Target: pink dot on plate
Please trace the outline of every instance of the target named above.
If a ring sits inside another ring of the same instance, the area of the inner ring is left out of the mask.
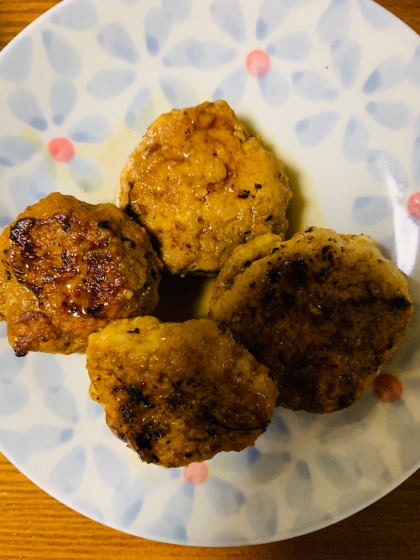
[[[420,192],[416,192],[410,196],[407,203],[407,207],[409,214],[415,218],[420,219]]]
[[[400,399],[403,393],[403,386],[400,380],[391,374],[386,373],[382,373],[376,377],[373,383],[373,387],[374,391],[380,400],[385,403],[391,403],[395,402]]]
[[[258,49],[251,52],[247,55],[245,64],[247,70],[249,74],[255,77],[260,78],[266,75],[270,69],[270,59],[267,53]]]
[[[48,146],[48,150],[53,159],[57,161],[62,163],[66,163],[73,159],[75,152],[73,145],[68,139],[64,138],[55,138],[49,142]]]
[[[204,483],[208,476],[209,471],[208,466],[204,463],[200,463],[194,462],[196,463],[192,463],[183,469],[183,475],[187,482],[194,485],[198,485]]]

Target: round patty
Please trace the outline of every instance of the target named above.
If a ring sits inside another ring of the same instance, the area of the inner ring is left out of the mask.
[[[251,137],[224,100],[213,103],[207,102],[195,107],[163,114],[154,122],[130,157],[121,177],[120,205],[132,216],[137,218],[149,233],[167,272],[184,275],[189,272],[207,275],[216,274],[236,246],[257,235],[270,232],[283,235],[287,230],[286,207],[291,196],[284,170],[284,164],[265,148],[260,136]]]
[[[207,319],[193,320],[183,323],[161,323],[153,317],[141,317],[133,319],[117,321],[108,325],[103,331],[90,335],[87,353],[87,366],[91,381],[90,396],[105,408],[107,424],[116,435],[138,453],[142,460],[168,467],[177,467],[208,459],[221,451],[240,451],[253,444],[271,420],[277,395],[276,385],[267,368],[259,364],[255,358],[241,346],[236,343],[228,330]]]
[[[236,249],[216,280],[210,305],[210,318],[228,325],[236,339],[253,353],[261,363],[267,365],[277,381],[279,391],[278,404],[291,409],[322,413],[335,411],[347,407],[360,397],[379,371],[380,367],[391,355],[405,332],[412,313],[412,308],[405,278],[393,263],[383,257],[373,241],[366,235],[340,235],[331,230],[312,227],[285,242],[273,235],[262,236]]]
[[[158,288],[161,264],[155,253],[145,230],[112,204],[92,205],[58,193],[53,193],[27,209],[0,236],[0,247],[2,258],[0,269],[0,315],[7,321],[9,342],[19,357],[30,351],[61,353],[84,352],[89,334],[105,326],[110,320],[148,314],[153,311],[158,301]]]

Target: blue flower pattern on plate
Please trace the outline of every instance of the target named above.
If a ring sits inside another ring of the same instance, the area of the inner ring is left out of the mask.
[[[105,51],[106,52],[115,58],[124,60],[129,63],[134,64],[139,61],[139,54],[136,46],[133,40],[122,25],[118,22],[114,22],[103,26],[99,29],[97,37],[98,42]]]
[[[64,78],[73,78],[78,75],[82,67],[81,57],[77,50],[66,40],[56,33],[49,30],[44,31],[42,36],[47,55],[51,65],[58,75]]]
[[[0,76],[7,81],[19,84],[24,82],[28,77],[32,62],[32,46],[33,42],[31,36],[22,37],[22,38],[13,45],[10,46],[8,50],[2,57],[0,63]]]
[[[335,220],[329,208],[339,206],[344,230],[370,233],[397,257],[402,244],[418,238],[419,219],[411,217],[405,232],[394,234],[408,200],[420,183],[420,116],[417,102],[420,83],[420,41],[417,36],[398,51],[378,49],[366,56],[370,39],[384,45],[401,24],[393,16],[369,0],[258,0],[251,13],[245,0],[206,0],[199,4],[187,0],[68,0],[4,50],[0,57],[0,95],[7,123],[0,135],[0,179],[4,195],[0,205],[0,226],[6,226],[15,214],[56,188],[97,203],[112,196],[119,174],[108,179],[107,158],[120,170],[126,157],[151,122],[163,111],[196,104],[206,99],[227,99],[240,116],[255,116],[255,127],[273,146],[301,161],[311,172],[322,199],[323,182],[331,182],[323,207],[328,223]],[[352,408],[326,419],[277,409],[270,426],[255,446],[238,453],[224,453],[192,469],[169,470],[143,464],[105,428],[103,408],[87,399],[88,384],[83,358],[36,355],[17,359],[7,346],[4,324],[0,325],[0,446],[17,465],[21,465],[56,496],[92,518],[134,534],[180,544],[213,545],[253,544],[301,534],[313,526],[324,526],[373,501],[394,478],[391,455],[377,447],[374,435],[376,418],[394,442],[404,476],[419,457],[410,442],[420,431],[420,418],[410,398],[419,399],[419,373],[406,380],[404,399],[379,407],[372,392]],[[399,358],[406,369],[411,368],[418,348],[414,339],[407,355]],[[364,435],[350,444],[339,441],[344,428]],[[338,179],[328,170],[332,159],[339,160],[344,172]],[[323,497],[315,491],[322,480],[328,490]],[[36,78],[39,63],[45,71],[42,85]],[[391,372],[399,371],[400,361],[388,365]],[[122,146],[116,145],[116,130],[122,132]],[[11,424],[14,418],[24,419],[17,429]],[[321,160],[326,161],[323,175],[318,168]]]
[[[79,31],[85,31],[90,30],[98,23],[98,13],[93,3],[89,0],[73,0],[72,5],[64,5],[60,10],[56,10],[54,14],[51,17],[51,21],[56,24],[67,28]]]

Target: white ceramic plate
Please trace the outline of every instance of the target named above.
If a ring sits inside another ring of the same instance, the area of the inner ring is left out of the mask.
[[[419,231],[420,201],[420,38],[400,21],[369,0],[66,0],[25,30],[0,54],[0,226],[4,226],[29,204],[55,189],[91,202],[116,201],[119,175],[126,159],[152,120],[173,107],[191,106],[208,99],[226,98],[238,113],[285,160],[295,194],[293,229],[301,225],[326,225],[344,233],[369,233],[408,276],[411,294],[418,312],[420,299]],[[170,543],[217,546],[261,543],[288,538],[322,528],[360,510],[397,486],[420,465],[420,413],[419,314],[415,315],[407,335],[381,377],[360,402],[341,412],[321,417],[277,409],[271,426],[255,446],[240,453],[223,453],[207,463],[171,470],[145,465],[107,430],[101,408],[89,400],[84,355],[62,356],[35,354],[16,359],[7,344],[5,324],[0,324],[0,447],[7,457],[41,488],[72,508],[100,522],[133,534]]]

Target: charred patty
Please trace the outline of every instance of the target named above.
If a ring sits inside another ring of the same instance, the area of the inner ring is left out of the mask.
[[[359,398],[377,374],[381,366],[391,355],[405,332],[412,313],[412,308],[405,278],[393,263],[383,257],[373,240],[364,235],[340,235],[331,230],[312,227],[285,242],[273,235],[262,236],[236,249],[216,280],[210,305],[210,318],[228,326],[236,339],[253,353],[261,363],[267,365],[276,379],[279,391],[278,404],[287,408],[321,413],[334,411],[347,407]]]
[[[161,323],[153,317],[141,317],[113,322],[100,332],[90,335],[87,353],[87,367],[91,381],[90,396],[105,409],[107,424],[116,435],[138,453],[143,461],[169,467],[177,467],[208,459],[221,451],[239,451],[253,444],[271,420],[277,396],[276,384],[266,367],[259,364],[255,358],[234,340],[229,330],[207,319],[188,321],[184,323]]]
[[[145,230],[112,204],[92,205],[58,193],[53,193],[24,211],[0,236],[1,261],[0,266],[0,317],[7,322],[9,342],[19,357],[30,351],[39,351],[66,354],[85,351],[89,334],[104,327],[110,320],[148,314],[153,311],[157,303],[161,264],[155,253]]]

